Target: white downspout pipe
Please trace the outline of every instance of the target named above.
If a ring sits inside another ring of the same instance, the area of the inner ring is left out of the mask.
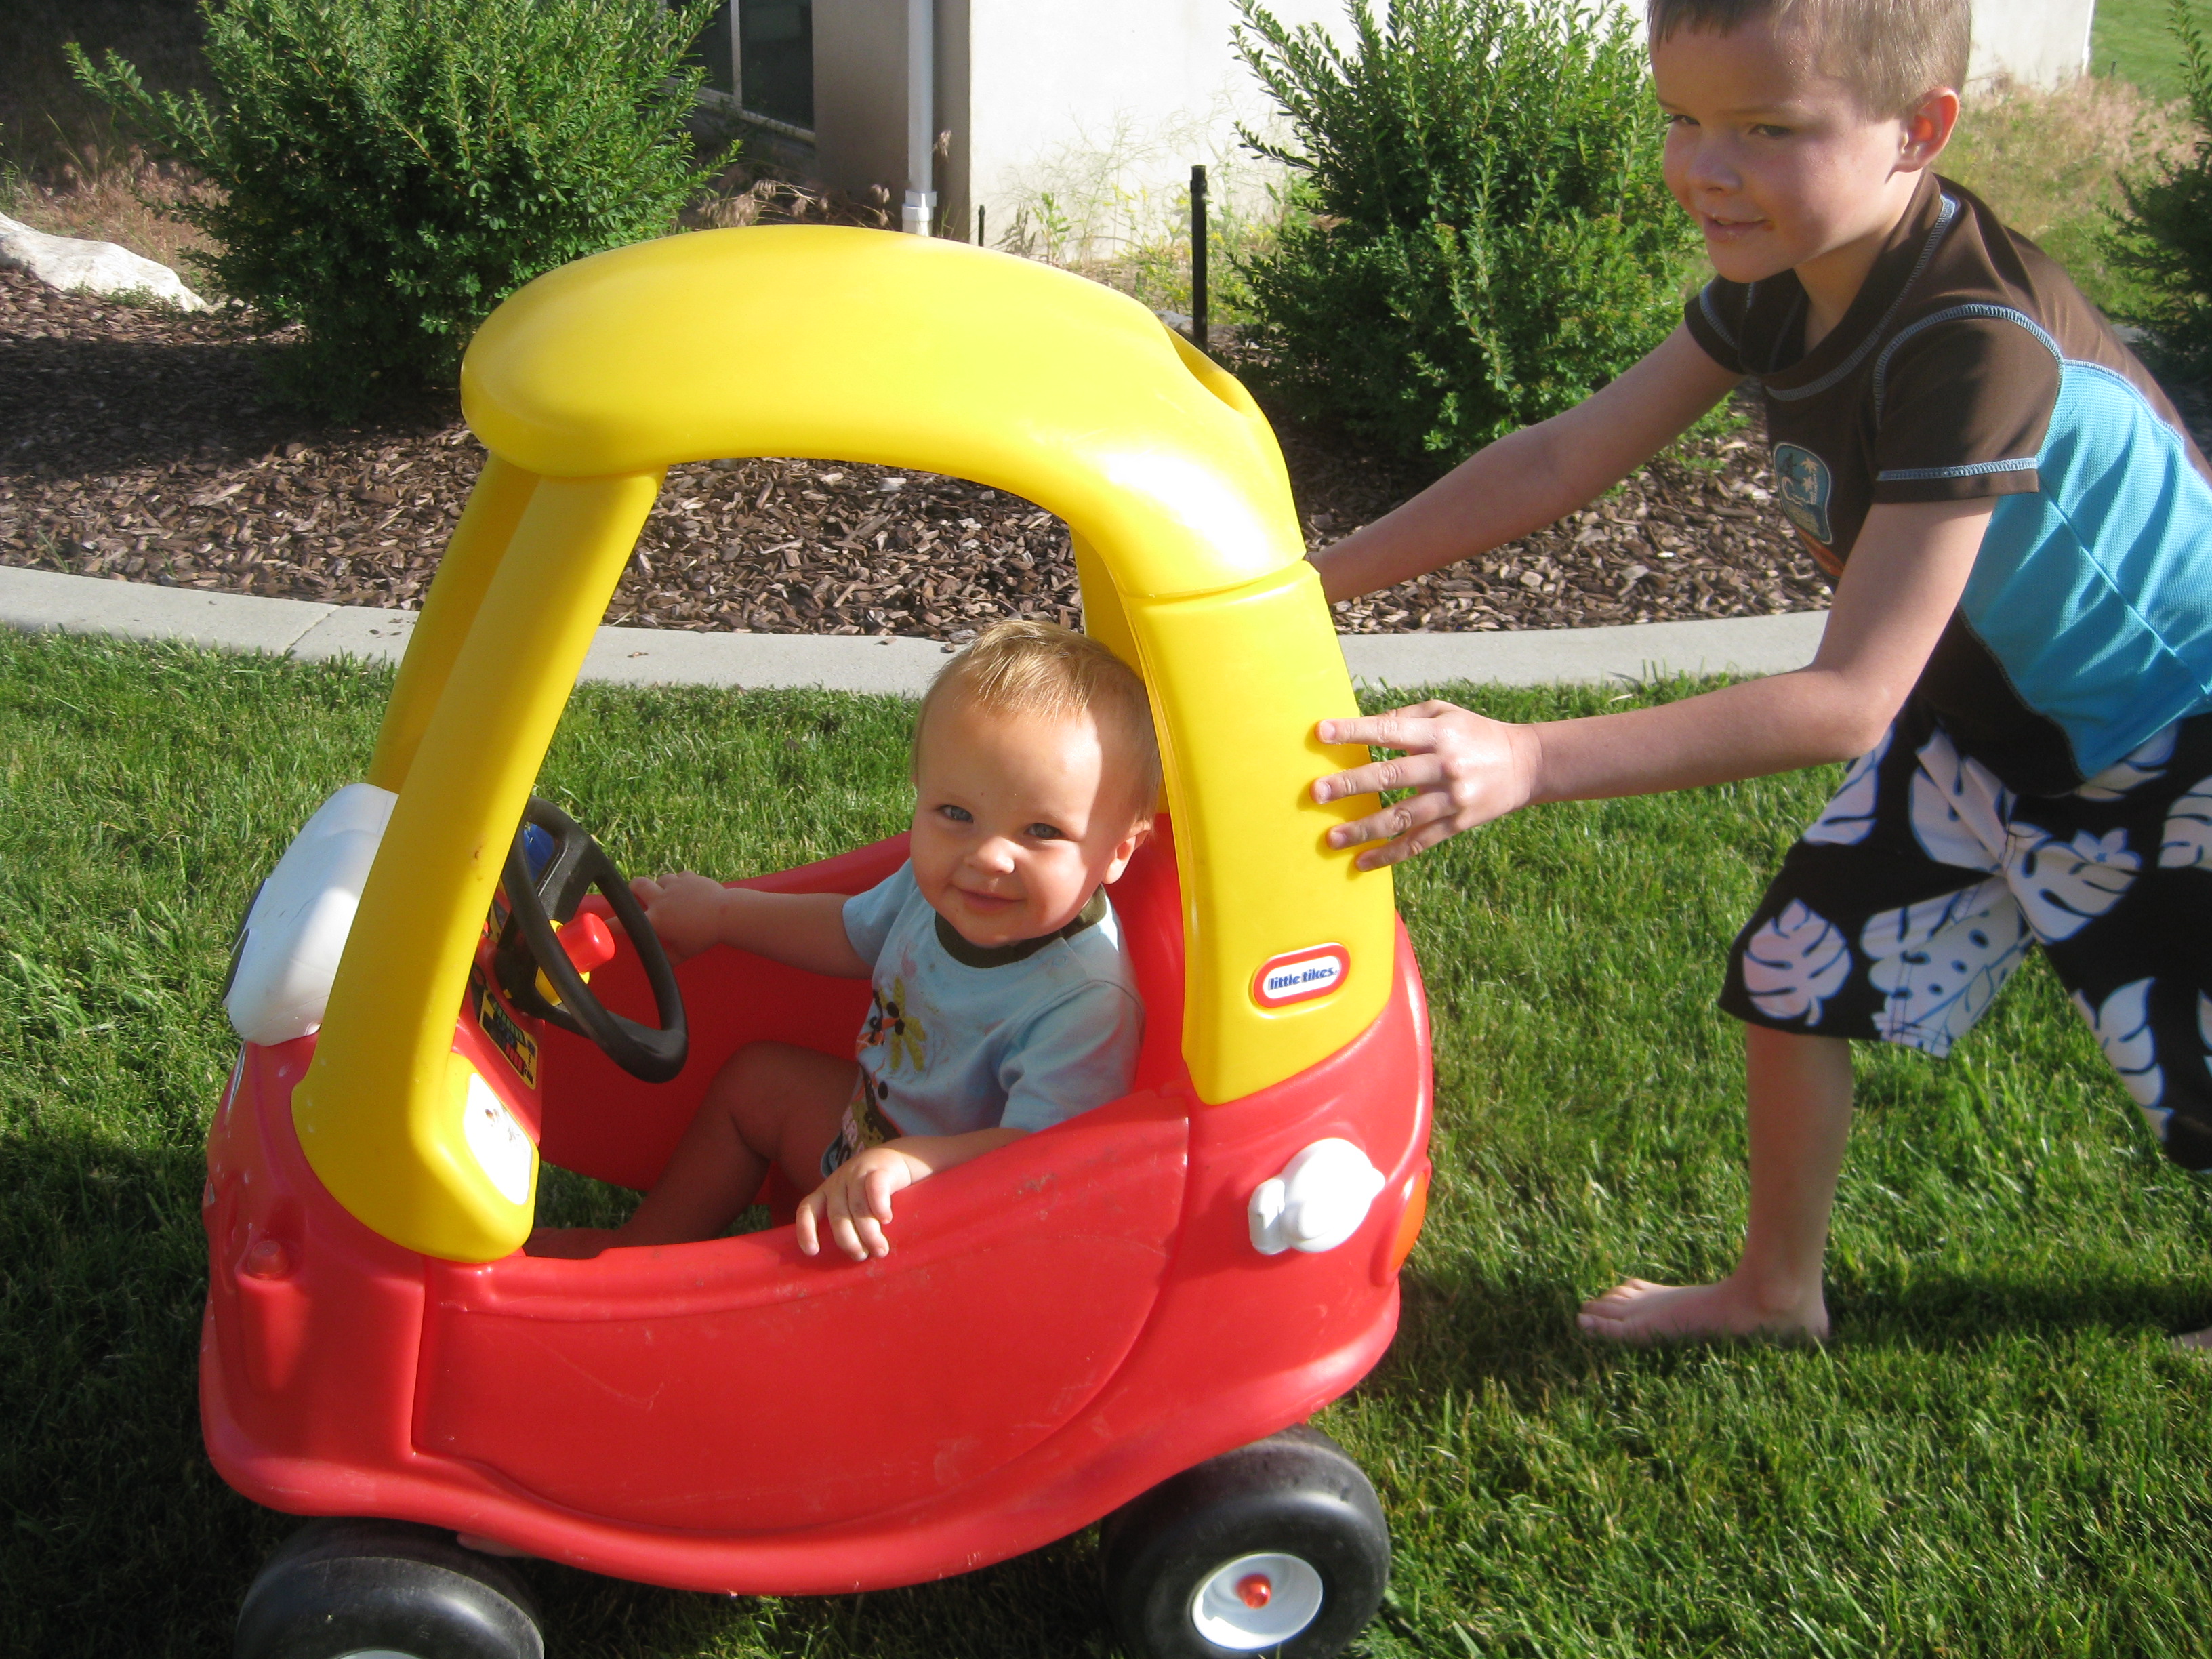
[[[931,234],[938,198],[933,187],[935,126],[933,106],[934,33],[933,20],[934,0],[907,0],[907,185],[902,211],[902,229],[908,234]]]

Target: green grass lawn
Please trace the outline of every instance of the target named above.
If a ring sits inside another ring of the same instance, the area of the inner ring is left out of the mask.
[[[1737,1035],[1711,1007],[1722,946],[1832,776],[1807,775],[1660,799],[1541,810],[1453,843],[1410,868],[1400,890],[1437,1017],[1437,1183],[1396,1347],[1324,1421],[1375,1475],[1399,1547],[1393,1597],[1363,1644],[1371,1656],[2195,1654],[2212,1621],[2212,1368],[2168,1352],[2165,1334],[2212,1316],[2212,1207],[2202,1186],[2164,1165],[2047,973],[2033,964],[1951,1063],[1869,1054],[1832,1260],[1833,1346],[1620,1353],[1589,1344],[1571,1326],[1574,1304],[1623,1275],[1711,1275],[1728,1264],[1744,1201]],[[199,1450],[192,1375],[204,1267],[197,1209],[204,1126],[234,1049],[216,1003],[228,935],[247,894],[313,805],[362,770],[389,677],[379,672],[0,633],[0,1653],[219,1656],[241,1591],[288,1523],[228,1494]],[[900,825],[906,708],[896,702],[815,695],[598,690],[572,704],[544,779],[632,869],[687,863],[732,876],[822,854]],[[653,1591],[533,1565],[558,1656],[1051,1659],[1106,1652],[1090,1541],[1081,1539],[931,1588],[823,1601],[734,1600]],[[1601,696],[1461,690],[1488,710],[1520,717],[1600,708]]]
[[[2091,65],[2093,73],[2124,79],[2162,100],[2185,96],[2181,52],[2168,27],[2169,0],[2097,0],[2091,30]],[[2201,19],[2209,15],[2202,4],[2195,7]]]

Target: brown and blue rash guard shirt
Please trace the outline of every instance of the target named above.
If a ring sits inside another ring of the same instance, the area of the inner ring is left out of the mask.
[[[1960,186],[1929,173],[1844,318],[1810,352],[1803,349],[1807,296],[1793,271],[1747,285],[1716,278],[1686,307],[1686,324],[1707,354],[1760,389],[1782,506],[1825,570],[1839,573],[1874,503],[1997,498],[1967,586],[1914,692],[1960,744],[2020,793],[2069,792],[2175,720],[2212,709],[2212,472],[2162,392],[2057,265]]]

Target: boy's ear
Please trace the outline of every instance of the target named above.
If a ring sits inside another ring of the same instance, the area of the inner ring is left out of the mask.
[[[1903,119],[1903,139],[1898,161],[1901,171],[1919,171],[1931,165],[1948,143],[1956,125],[1961,104],[1957,91],[1949,88],[1938,88],[1928,92]]]

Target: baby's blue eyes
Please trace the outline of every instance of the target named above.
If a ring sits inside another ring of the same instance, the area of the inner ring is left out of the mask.
[[[1022,833],[1028,838],[1037,841],[1053,841],[1066,839],[1066,832],[1053,824],[1039,822],[1025,825]],[[952,804],[942,804],[933,810],[947,822],[965,825],[974,823],[973,814],[967,809]]]

